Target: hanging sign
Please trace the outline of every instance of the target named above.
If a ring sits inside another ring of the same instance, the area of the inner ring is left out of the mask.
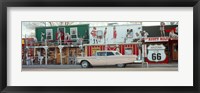
[[[166,58],[165,50],[165,46],[163,45],[152,45],[148,46],[147,50],[148,48],[148,60],[157,62],[164,61]]]
[[[144,41],[147,42],[167,42],[169,39],[169,37],[148,37],[150,38],[145,38]]]

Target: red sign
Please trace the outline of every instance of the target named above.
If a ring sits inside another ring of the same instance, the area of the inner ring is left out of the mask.
[[[147,42],[167,42],[169,39],[169,37],[150,37],[148,38],[144,38],[144,41]]]

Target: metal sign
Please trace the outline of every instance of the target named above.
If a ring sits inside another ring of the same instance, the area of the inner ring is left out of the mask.
[[[157,62],[164,61],[166,58],[165,50],[165,46],[163,45],[152,45],[148,46],[147,50],[148,48],[148,60]]]

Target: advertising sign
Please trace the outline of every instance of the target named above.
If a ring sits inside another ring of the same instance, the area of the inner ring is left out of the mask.
[[[148,49],[148,59],[151,61],[159,62],[160,61],[164,61],[166,58],[165,50],[165,46],[163,45],[149,45],[147,49]]]
[[[144,41],[147,42],[167,42],[169,39],[169,37],[148,37],[150,38],[145,38]]]
[[[93,47],[92,50],[92,55],[94,56],[96,53],[96,51],[100,51],[101,50],[100,47]]]

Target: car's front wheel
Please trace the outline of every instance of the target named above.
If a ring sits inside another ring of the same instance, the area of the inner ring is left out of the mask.
[[[126,64],[117,64],[117,67],[122,68],[126,67]]]
[[[84,68],[89,68],[90,66],[89,62],[87,61],[82,61],[81,63],[81,67]]]

